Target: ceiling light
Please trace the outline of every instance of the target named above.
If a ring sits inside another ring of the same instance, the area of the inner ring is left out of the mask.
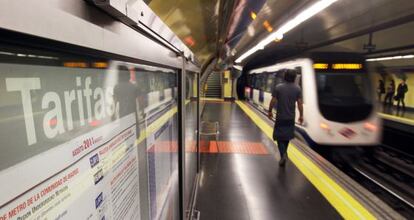
[[[261,41],[255,46],[250,49],[236,59],[236,62],[239,63],[252,54],[262,49],[271,42],[275,40],[281,40],[283,37],[283,35],[310,18],[331,5],[338,0],[320,0],[301,12],[293,18],[284,24],[274,32]]]
[[[263,23],[263,25],[268,32],[272,32],[273,30],[272,26],[271,25],[268,20],[265,20]]]
[[[253,20],[255,20],[257,18],[257,14],[255,12],[251,12],[250,15]]]
[[[15,56],[15,54],[13,53],[2,51],[0,51],[0,55],[4,55]]]
[[[369,62],[382,61],[390,60],[405,59],[410,59],[414,58],[414,55],[401,55],[397,56],[393,56],[385,57],[373,58],[369,58],[365,60]]]
[[[233,68],[238,70],[241,71],[242,71],[243,67],[238,65],[233,65]]]

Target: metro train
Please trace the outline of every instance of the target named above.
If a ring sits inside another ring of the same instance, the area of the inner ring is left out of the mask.
[[[296,69],[298,74],[295,81],[302,89],[304,105],[304,124],[296,124],[295,135],[301,140],[312,146],[367,146],[379,144],[381,133],[381,121],[377,113],[374,98],[374,92],[369,73],[367,70],[364,58],[358,54],[350,53],[334,53],[320,52],[310,54],[304,58],[299,58],[252,70],[248,72],[244,90],[244,94],[248,101],[262,110],[267,112],[271,97],[271,89],[283,82],[285,69]]]

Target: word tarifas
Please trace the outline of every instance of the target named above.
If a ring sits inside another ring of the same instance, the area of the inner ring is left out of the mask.
[[[54,91],[49,91],[44,94],[41,100],[41,109],[48,110],[43,117],[43,131],[45,136],[50,139],[66,132],[74,129],[74,121],[80,121],[78,126],[85,126],[86,122],[90,123],[95,119],[100,120],[114,115],[117,103],[114,102],[113,93],[115,88],[111,87],[101,88],[102,87],[91,88],[91,77],[86,77],[82,85],[82,77],[76,77],[76,85],[75,89],[62,91],[61,94]],[[40,78],[6,78],[6,86],[8,92],[19,92],[21,96],[28,146],[37,143],[38,134],[35,127],[33,105],[37,104],[32,98],[32,92],[42,89]],[[74,118],[73,109],[77,109],[78,118]],[[63,108],[66,116],[64,121]]]

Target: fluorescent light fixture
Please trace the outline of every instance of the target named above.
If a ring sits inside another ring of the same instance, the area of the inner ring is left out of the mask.
[[[279,40],[283,39],[284,34],[285,34],[321,11],[328,7],[332,4],[338,0],[320,0],[301,12],[292,19],[287,22],[274,32],[269,35],[255,46],[250,49],[236,59],[236,63],[240,63],[246,58],[259,50],[265,49],[263,48],[270,43],[275,40]]]
[[[367,62],[384,61],[389,60],[406,59],[410,59],[414,58],[414,55],[401,55],[397,56],[391,56],[387,57],[373,58],[366,59]]]
[[[239,65],[233,65],[233,68],[238,70],[241,71],[242,71],[243,67]]]
[[[13,53],[2,51],[0,51],[0,55],[4,55],[15,56],[15,54]]]
[[[46,56],[37,56],[37,58],[46,59],[58,60],[59,58],[58,57]]]
[[[31,54],[27,54],[17,53],[18,54],[2,51],[0,51],[0,55],[7,55],[11,56],[26,57],[35,58],[48,59],[52,59],[57,60],[59,59],[58,57],[44,56],[35,55]]]

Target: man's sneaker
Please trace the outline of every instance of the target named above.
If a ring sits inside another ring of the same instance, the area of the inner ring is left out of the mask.
[[[286,163],[287,158],[287,154],[285,153],[281,158],[279,162],[279,166],[284,167]]]

